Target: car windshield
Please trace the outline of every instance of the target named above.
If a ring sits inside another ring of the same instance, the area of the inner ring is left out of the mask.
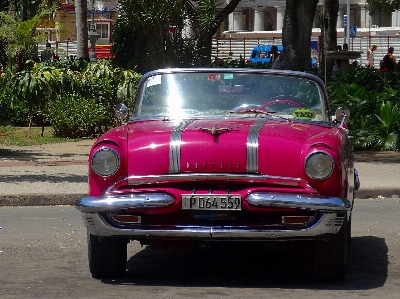
[[[221,116],[226,117],[247,117],[251,116],[258,117],[266,116],[320,122],[328,122],[328,116],[326,104],[322,87],[311,78],[306,76],[269,72],[238,72],[230,71],[224,72],[220,70],[213,72],[182,72],[160,73],[149,76],[141,86],[136,100],[132,118],[155,117],[178,118],[209,117]]]

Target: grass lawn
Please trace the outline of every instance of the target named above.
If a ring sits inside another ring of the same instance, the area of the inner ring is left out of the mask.
[[[25,146],[38,145],[50,143],[57,143],[61,142],[72,141],[71,139],[54,137],[53,134],[53,129],[50,127],[46,127],[43,135],[45,136],[41,137],[41,127],[33,127],[30,129],[27,127],[0,126],[0,146],[5,145]]]

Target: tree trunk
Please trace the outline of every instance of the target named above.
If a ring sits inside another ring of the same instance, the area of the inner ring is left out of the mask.
[[[236,9],[241,0],[231,0],[224,8],[220,10],[216,16],[212,25],[211,26],[200,31],[198,38],[197,45],[199,53],[199,64],[204,66],[205,65],[209,65],[211,62],[212,43],[212,39],[216,32],[219,30],[220,26],[226,19],[229,15],[231,13]],[[195,23],[199,28],[203,27]]]
[[[198,51],[198,60],[194,63],[200,66],[207,66],[211,64],[212,41],[213,34],[211,32],[207,32],[209,33],[205,34],[200,38],[199,39],[197,43]]]
[[[77,33],[77,59],[89,59],[88,46],[88,35],[87,12],[87,0],[75,0],[76,23]]]
[[[320,51],[321,49],[320,70],[324,76],[332,70],[335,61],[326,59],[326,55],[327,51],[333,51],[337,49],[337,31],[336,27],[337,23],[339,8],[339,0],[325,0],[324,10],[321,19],[321,32]]]
[[[33,115],[34,111],[33,107],[30,107],[29,110],[29,122],[28,127],[30,132],[31,126],[32,128],[33,119]]]
[[[14,73],[17,73],[22,71],[23,69],[23,61],[24,63],[23,54],[20,52],[18,52],[14,59]]]
[[[312,28],[318,0],[286,0],[286,9],[282,34],[284,54],[284,68],[287,69],[301,71],[306,71],[311,69],[311,42]]]

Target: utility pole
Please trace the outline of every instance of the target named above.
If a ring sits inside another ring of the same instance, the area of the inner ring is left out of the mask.
[[[95,9],[94,8],[94,0],[92,0],[91,19],[90,29],[88,33],[88,35],[90,40],[91,48],[89,55],[89,59],[92,61],[96,61],[97,60],[95,50],[95,45],[97,40],[100,36],[101,35],[97,33],[95,25],[94,16]]]
[[[349,0],[347,0],[347,19],[348,17],[347,21],[346,32],[346,37],[347,41],[346,42],[350,48],[350,5]]]
[[[27,10],[25,0],[20,0],[20,21],[23,22],[27,20]]]

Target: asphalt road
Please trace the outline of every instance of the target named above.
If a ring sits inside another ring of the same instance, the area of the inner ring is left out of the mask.
[[[395,298],[400,290],[400,199],[365,199],[356,200],[353,218],[353,235],[350,253],[350,264],[348,280],[342,283],[316,283],[304,277],[303,270],[308,261],[298,257],[293,251],[285,252],[264,251],[263,247],[244,244],[230,248],[218,246],[205,251],[188,247],[179,247],[172,249],[154,251],[135,242],[128,246],[127,275],[121,280],[96,280],[90,277],[87,264],[86,230],[79,212],[70,206],[54,206],[0,207],[0,299],[17,298],[179,298],[351,298]]]

